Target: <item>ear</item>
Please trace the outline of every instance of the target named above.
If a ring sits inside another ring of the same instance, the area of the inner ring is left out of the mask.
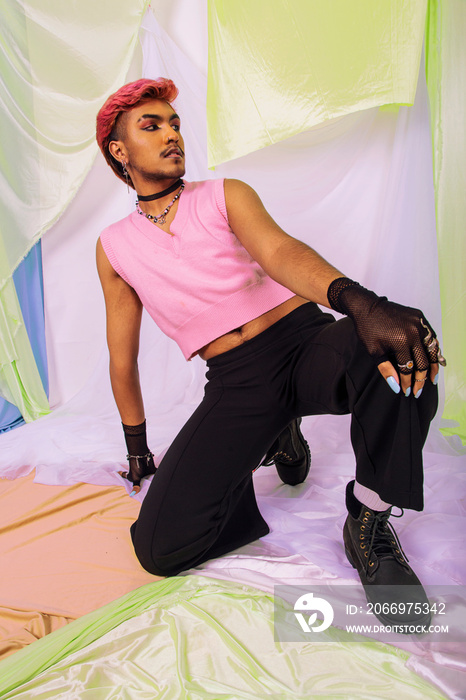
[[[122,141],[110,141],[108,148],[110,153],[113,157],[120,162],[127,161],[126,152]]]

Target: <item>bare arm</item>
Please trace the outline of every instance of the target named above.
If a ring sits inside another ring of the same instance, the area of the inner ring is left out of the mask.
[[[333,280],[344,275],[324,260],[318,253],[304,243],[292,237],[283,231],[267,212],[255,191],[245,183],[237,180],[225,179],[225,198],[230,226],[242,244],[267,273],[272,278],[301,297],[328,307],[327,290]]]
[[[250,254],[273,279],[303,298],[331,308],[327,295],[330,283],[345,276],[328,263],[311,248],[285,233],[268,214],[254,190],[242,181],[225,179],[225,199],[230,226],[237,237]],[[405,397],[410,395],[412,379],[419,384],[413,386],[416,397],[420,396],[429,366],[431,381],[437,381],[439,344],[432,342],[426,351],[427,342],[426,329],[419,310],[394,304],[349,280],[351,287],[343,294],[352,296],[353,301],[338,309],[352,318],[358,335],[377,364],[380,372],[397,394],[400,390],[400,383]],[[389,358],[395,358],[398,366],[402,371],[399,375]],[[389,381],[392,376],[394,383]]]
[[[139,338],[142,310],[142,304],[135,291],[115,272],[106,255],[99,238],[96,251],[97,267],[105,298],[107,321],[107,340],[110,356],[110,375],[113,393],[123,423],[129,425],[138,425],[144,421],[144,408],[140,385],[137,360],[139,348]]]

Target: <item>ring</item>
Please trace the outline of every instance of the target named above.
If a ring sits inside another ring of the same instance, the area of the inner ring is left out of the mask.
[[[441,366],[445,367],[447,363],[446,364],[446,360],[442,354],[441,351],[440,347],[439,346],[437,357],[437,361]]]
[[[432,339],[432,334],[429,330],[429,333],[423,339],[423,344],[427,347],[429,347],[431,345]]]
[[[430,351],[436,344],[438,348],[437,357],[437,363],[444,367],[447,365],[446,360],[442,354],[438,341],[436,337],[432,337],[432,332],[430,328],[425,324],[421,316],[420,322],[423,327],[428,331],[427,335],[423,339],[423,343],[426,347],[426,351]]]
[[[423,344],[426,346],[430,346],[432,338],[432,332],[430,328],[424,323],[422,317],[420,320],[421,325],[428,331],[426,336],[423,339]]]
[[[414,379],[414,382],[425,382],[427,378],[427,376],[423,379]]]
[[[411,360],[404,364],[398,364],[399,369],[405,369],[412,370],[414,366],[414,362]]]

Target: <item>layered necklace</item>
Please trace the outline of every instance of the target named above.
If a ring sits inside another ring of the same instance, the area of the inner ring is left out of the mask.
[[[140,196],[139,194],[136,200],[136,209],[139,215],[144,216],[155,224],[160,224],[162,225],[166,223],[166,217],[171,208],[181,195],[184,189],[185,185],[181,178],[177,182],[160,192],[152,195]],[[143,212],[139,206],[139,201],[152,201],[163,197],[177,189],[180,188],[178,192],[173,199],[167,206],[160,215],[156,216]]]

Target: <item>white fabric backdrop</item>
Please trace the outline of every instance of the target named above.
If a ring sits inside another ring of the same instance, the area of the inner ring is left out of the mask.
[[[187,180],[209,177],[240,177],[256,188],[272,215],[290,233],[309,243],[345,273],[397,301],[421,307],[435,328],[441,328],[438,283],[428,107],[424,81],[421,76],[415,105],[397,112],[368,110],[333,121],[275,145],[218,167],[214,174],[206,168],[205,108],[206,72],[197,68],[148,12],[142,27],[143,76],[165,75],[174,79],[181,91],[176,106],[181,115],[188,162]],[[121,459],[124,453],[123,440],[108,378],[103,299],[95,267],[95,243],[102,228],[133,210],[134,198],[99,157],[80,192],[58,224],[44,237],[44,264],[47,346],[50,363],[51,404],[58,409],[50,416],[20,430],[22,435],[36,435],[32,454],[28,440],[19,451],[15,435],[9,436],[15,452],[0,463],[8,472],[23,463],[30,469],[44,462],[36,478],[53,479],[42,475],[56,462],[65,465],[68,453],[87,462],[92,447],[93,458]],[[166,433],[161,424],[178,425],[201,397],[204,368],[199,359],[186,363],[176,345],[161,334],[148,319],[144,320],[140,362],[149,428],[160,450],[168,445],[173,432]],[[69,435],[61,440],[63,452],[46,436],[58,423],[68,426]],[[112,438],[99,436],[98,421],[106,418]],[[99,484],[99,471],[93,468],[87,478]],[[435,444],[443,440],[432,431]],[[181,410],[180,420],[170,415]],[[89,442],[92,433],[97,441]],[[312,419],[324,423],[327,419]]]
[[[277,221],[289,232],[311,244],[347,274],[400,302],[421,306],[434,327],[440,328],[430,137],[425,86],[421,77],[415,105],[395,113],[371,110],[345,117],[218,168],[214,174],[206,170],[204,113],[206,71],[199,56],[197,65],[148,13],[142,31],[144,76],[171,76],[181,89],[177,109],[181,114],[188,159],[187,179],[210,177],[239,177],[254,186]],[[100,158],[74,201],[58,224],[44,237],[44,268],[48,349],[54,414],[2,436],[0,475],[12,479],[36,468],[36,481],[43,483],[68,483],[123,484],[116,473],[125,456],[123,437],[109,383],[104,333],[104,307],[94,262],[95,243],[101,229],[131,211],[134,201]],[[355,574],[344,558],[340,532],[344,519],[344,487],[355,471],[349,442],[347,417],[305,418],[304,431],[311,445],[314,463],[307,483],[297,488],[282,486],[274,470],[260,469],[255,476],[260,506],[273,531],[267,538],[199,568],[208,575],[230,578],[268,589],[275,583],[314,582],[325,579],[355,580]],[[466,579],[464,544],[464,507],[457,501],[458,493],[465,493],[464,457],[433,428],[426,453],[426,511],[422,514],[409,511],[396,527],[412,564],[425,583],[464,583]],[[191,412],[202,394],[204,365],[198,358],[186,364],[179,349],[144,317],[140,365],[151,449],[161,455]],[[454,681],[441,679],[432,653],[417,641],[409,647],[418,655],[411,661],[419,672],[445,685]],[[464,662],[456,649],[436,651],[437,663],[460,670]],[[195,9],[195,3],[186,29],[194,32]],[[172,17],[165,17],[168,29]]]
[[[102,0],[97,4],[88,0],[66,4],[53,0],[46,3],[33,0],[0,1],[0,107],[2,134],[0,154],[0,395],[19,408],[24,420],[31,421],[48,412],[48,402],[34,358],[11,276],[16,267],[41,236],[61,215],[78,190],[90,168],[98,148],[94,138],[95,113],[105,99],[123,80],[133,55],[139,26],[149,0],[134,0],[130,3]]]

